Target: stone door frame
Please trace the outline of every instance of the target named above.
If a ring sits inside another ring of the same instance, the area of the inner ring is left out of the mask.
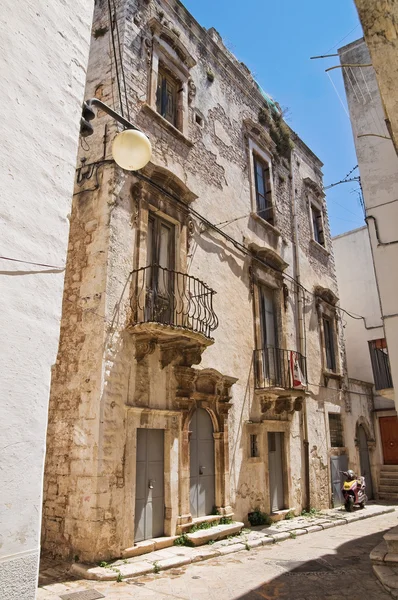
[[[122,548],[128,548],[134,546],[135,528],[135,495],[136,475],[137,429],[141,428],[152,429],[164,429],[164,501],[165,505],[164,522],[164,536],[171,536],[175,534],[179,510],[178,502],[179,490],[178,486],[180,467],[180,443],[179,443],[182,419],[181,411],[164,410],[132,407],[127,407],[126,423],[127,427],[125,462],[125,481],[124,512],[122,540]]]
[[[269,460],[268,437],[268,433],[283,433],[282,457],[283,477],[283,500],[285,509],[291,508],[291,500],[290,496],[291,484],[290,459],[290,421],[265,420],[262,422],[263,444],[263,453],[264,461],[263,461],[266,477],[268,492],[265,496],[266,500],[265,512],[271,514],[271,504],[269,484]]]

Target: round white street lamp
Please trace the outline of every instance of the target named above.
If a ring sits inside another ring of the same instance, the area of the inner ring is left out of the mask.
[[[143,168],[150,161],[152,153],[151,143],[147,136],[141,131],[134,129],[127,129],[117,134],[113,142],[112,149],[112,154],[115,161],[121,168],[131,171],[135,171]]]

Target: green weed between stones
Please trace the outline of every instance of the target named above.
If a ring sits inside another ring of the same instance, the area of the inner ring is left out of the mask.
[[[155,561],[153,564],[154,568],[154,572],[155,574],[159,573],[161,569],[160,570],[160,566],[158,562],[159,561]]]
[[[187,534],[184,533],[174,540],[174,545],[177,546],[185,546],[192,547],[193,545],[193,543],[188,539]]]
[[[257,508],[252,512],[248,513],[248,519],[251,525],[254,526],[264,525],[268,526],[271,525],[272,521],[270,517],[267,513],[262,512],[259,508]]]

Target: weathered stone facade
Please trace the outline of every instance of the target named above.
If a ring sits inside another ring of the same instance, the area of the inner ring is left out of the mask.
[[[117,128],[104,114],[97,114],[94,135],[88,139],[89,148],[80,152],[72,217],[60,349],[53,375],[48,435],[43,533],[43,546],[56,553],[88,561],[118,556],[135,542],[137,439],[137,430],[164,430],[164,536],[178,533],[193,519],[190,503],[192,450],[191,419],[202,408],[211,417],[214,459],[214,510],[247,521],[247,514],[257,508],[271,513],[269,466],[276,435],[281,447],[279,508],[300,511],[306,506],[326,507],[331,501],[327,407],[330,403],[345,414],[344,360],[331,239],[322,187],[321,163],[272,108],[247,69],[225,47],[216,31],[202,29],[180,3],[122,0],[117,9],[128,109],[122,93],[123,112],[150,137],[154,151],[151,163],[138,175],[120,170],[111,159],[111,140]],[[98,2],[95,14],[86,98],[95,96],[118,109],[114,59],[110,59],[110,29],[106,2]],[[173,300],[173,318],[156,319],[148,302],[150,269],[159,269],[150,251],[155,219],[174,232],[173,257],[173,285],[167,289]],[[270,291],[274,300],[275,342],[279,379],[273,386],[264,375],[263,328],[262,287]],[[173,73],[178,83],[175,127],[157,112],[156,99],[159,65]],[[273,217],[267,221],[257,213],[253,157],[260,157],[268,167]],[[307,357],[307,386],[293,385],[290,367],[298,351]],[[323,319],[330,318],[335,357],[335,367],[328,370]],[[323,224],[324,243],[314,241],[312,205]],[[185,313],[185,306],[195,306],[200,313]]]

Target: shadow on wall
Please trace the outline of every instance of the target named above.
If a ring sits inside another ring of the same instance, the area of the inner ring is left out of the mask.
[[[248,291],[248,300],[251,302],[249,275],[250,257],[246,256],[240,251],[234,249],[231,243],[225,243],[220,239],[214,235],[211,234],[209,230],[205,230],[201,235],[196,236],[195,240],[197,245],[207,254],[217,254],[221,262],[227,264],[234,275],[244,283]],[[212,287],[213,287],[213,282],[206,282]],[[204,238],[205,234],[207,239]]]

